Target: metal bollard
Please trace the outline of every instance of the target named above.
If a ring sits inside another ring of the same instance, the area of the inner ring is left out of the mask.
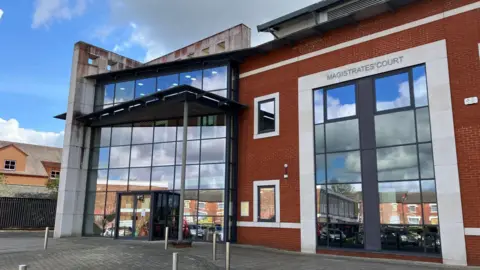
[[[168,248],[168,237],[169,229],[167,226],[165,229],[165,250],[169,249]]]
[[[19,265],[19,270],[27,270],[27,265]]]
[[[225,257],[226,255],[225,263],[226,261],[225,269],[228,270],[230,269],[230,242],[226,242],[226,252]]]
[[[46,227],[45,232],[44,246],[44,250],[48,249],[47,248],[48,243],[48,239],[49,227]]]
[[[178,268],[178,253],[173,253],[172,264],[172,270],[177,270]]]
[[[217,238],[216,236],[216,232],[214,232],[213,235],[213,261],[217,260],[216,259],[216,242]]]

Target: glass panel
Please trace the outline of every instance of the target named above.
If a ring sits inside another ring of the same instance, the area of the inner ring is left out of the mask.
[[[315,128],[315,152],[318,153],[324,153],[325,151],[325,136],[324,125],[322,124],[320,125],[316,125]]]
[[[131,154],[130,167],[144,167],[151,166],[152,158],[152,144],[147,144],[145,145],[136,145],[132,146]]]
[[[110,148],[106,147],[107,148],[94,148],[92,151],[92,163],[91,167],[95,169],[98,168],[108,168],[109,154]]]
[[[107,192],[107,197],[105,211],[105,220],[104,218],[105,227],[103,236],[106,237],[112,237],[114,236],[114,232],[116,219],[116,199],[117,193],[115,192]]]
[[[150,232],[149,231],[150,212],[151,200],[151,196],[149,195],[136,195],[137,202],[135,212],[135,237],[148,237]]]
[[[190,72],[182,73],[180,75],[180,85],[189,85],[197,88],[202,89],[202,71],[194,71]]]
[[[421,218],[422,216],[422,211],[419,181],[407,181],[405,182],[389,182],[379,183],[380,211],[380,218],[381,224],[422,224]]]
[[[85,218],[83,231],[84,229],[84,234],[90,236],[99,236],[103,235],[103,230],[104,216],[102,215],[86,215]]]
[[[216,115],[212,116],[207,116],[202,118],[202,126],[201,130],[202,134],[202,138],[206,139],[207,138],[218,138],[225,137],[226,135],[225,116],[223,115]]]
[[[185,189],[198,189],[199,177],[199,166],[197,165],[187,165],[186,168],[185,185]],[[175,171],[175,190],[180,190],[181,184],[181,166],[176,166]]]
[[[343,121],[339,122],[331,123],[326,124],[326,146],[327,152],[343,151],[360,149],[358,119]]]
[[[199,216],[215,216],[219,215],[223,216],[224,196],[224,190],[199,190],[199,199],[198,212]]]
[[[115,104],[127,101],[132,100],[134,96],[134,89],[135,85],[134,81],[130,81],[126,82],[118,83],[116,84],[115,95]]]
[[[196,190],[192,191],[186,191],[184,195],[184,216],[196,216],[198,212],[197,213],[198,201],[198,191]]]
[[[274,186],[261,186],[259,187],[258,188],[258,196],[259,200],[258,211],[258,221],[269,222],[275,222],[276,217],[275,202],[275,193],[276,191]]]
[[[435,253],[440,254],[441,252],[441,247],[440,230],[438,226],[425,226],[424,234],[425,242],[424,240],[424,245],[426,248],[427,253]],[[438,223],[438,218],[437,220],[437,225]]]
[[[102,128],[95,128],[94,143],[93,145],[102,147],[103,146],[110,146],[111,127],[104,127]]]
[[[104,86],[104,95],[103,104],[113,104],[114,102],[114,97],[115,85],[113,84],[109,84]],[[99,105],[101,104],[96,104]]]
[[[410,95],[409,76],[407,72],[399,74],[393,75],[381,78],[375,80],[376,107],[377,111],[381,111],[410,106]]]
[[[87,214],[104,215],[105,203],[106,193],[104,192],[87,192],[86,199],[87,200],[86,205],[85,213]]]
[[[164,143],[160,144],[156,144],[154,145],[153,158],[153,164],[154,166],[165,165],[174,165],[175,163],[175,143]]]
[[[200,168],[200,188],[203,189],[223,189],[225,186],[225,164],[213,164],[209,165],[201,165]]]
[[[403,111],[405,112],[400,112],[375,116],[375,127],[376,143],[377,147],[405,144],[414,143],[416,142],[415,125],[415,119],[413,111]]]
[[[435,180],[425,180],[420,182],[421,183],[423,207],[424,223],[431,225],[438,225],[439,223],[438,212],[438,208],[436,194],[435,184]]]
[[[422,241],[424,230],[422,226],[418,226],[412,225],[408,226],[394,225],[381,225],[381,239],[382,249],[393,250],[397,250],[417,252],[424,252],[423,241]],[[416,222],[416,219],[410,218],[411,222]]]
[[[150,176],[151,168],[137,168],[133,169],[130,169],[129,178],[128,189],[129,191],[142,190],[149,190],[150,184]]]
[[[157,80],[157,91],[160,91],[168,89],[173,87],[178,86],[178,81],[179,79],[178,74],[174,74],[170,75],[167,75],[158,77]]]
[[[134,196],[132,195],[122,195],[121,197],[120,206],[119,221],[118,236],[121,237],[128,237],[133,235],[133,216],[134,200]]]
[[[355,151],[353,152],[348,152],[331,154],[327,154],[327,179],[328,183],[346,183],[361,182],[361,174],[360,151]]]
[[[209,91],[212,90],[224,89],[227,88],[227,67],[225,66],[223,67],[218,67],[209,69],[205,69],[203,73],[203,90]]]
[[[200,141],[187,141],[187,154],[186,163],[189,164],[198,164],[200,156],[199,157],[200,151]],[[183,144],[182,142],[177,142],[177,149],[176,164],[182,164]]]
[[[428,108],[422,108],[416,110],[416,122],[417,126],[418,142],[424,142],[431,141],[430,123],[429,112]]]
[[[153,131],[152,122],[146,122],[142,123],[138,123],[134,124],[134,125],[132,133],[132,144],[152,143],[153,139]]]
[[[209,93],[215,94],[222,97],[227,98],[227,90],[221,90],[219,91],[212,91]]]
[[[324,123],[324,106],[323,89],[319,89],[314,91],[314,120],[315,124]]]
[[[427,144],[419,144],[419,148],[420,168],[420,174],[422,179],[426,179],[433,178],[434,176],[433,152],[431,143]]]
[[[111,146],[122,145],[130,145],[131,143],[131,129],[132,129],[129,124],[128,126],[117,126],[113,127],[112,132]]]
[[[263,133],[268,132],[275,131],[275,123],[276,119],[275,112],[275,101],[273,98],[272,100],[264,101],[258,103],[259,108],[258,109],[258,133]]]
[[[88,186],[88,190],[86,191],[104,191],[106,190],[107,176],[108,170],[91,170],[89,173]]]
[[[315,163],[316,169],[316,176],[315,174],[316,180],[316,184],[325,184],[326,180],[325,158],[325,157],[324,153],[320,155],[316,155]]]
[[[198,224],[199,228],[203,233],[203,237],[197,237],[197,239],[205,241],[212,241],[213,239],[214,233],[216,232],[217,241],[223,241],[224,239],[224,233],[223,226],[224,218],[219,216],[215,217],[209,216],[199,216],[198,219]]]
[[[201,163],[212,163],[225,162],[225,155],[226,139],[213,139],[209,140],[205,140],[201,141]],[[189,149],[188,147],[187,152],[190,151],[190,147]]]
[[[111,148],[110,159],[110,168],[124,168],[129,167],[130,147],[131,146],[123,146],[121,147],[113,147]]]
[[[356,114],[356,102],[355,85],[348,85],[336,88],[327,90],[327,117],[329,120],[334,119],[357,115]]]
[[[169,167],[156,167],[152,168],[152,172],[151,189],[154,190],[173,190],[174,176],[174,169],[176,169],[173,166]]]
[[[144,79],[138,80],[136,81],[135,96],[135,98],[143,97],[144,96],[149,95],[155,92],[155,78],[146,78],[148,79]]]
[[[417,149],[416,145],[411,145],[407,146],[402,146],[386,148],[377,149],[377,159],[378,181],[399,180],[418,179],[419,175],[418,170]]]
[[[330,247],[353,248],[364,248],[364,238],[363,223],[331,223],[328,227],[328,239]],[[327,233],[327,229],[323,226],[321,236],[322,234],[324,238]]]
[[[109,169],[108,182],[108,191],[126,191],[127,189],[128,177],[128,169],[111,169],[110,171]]]
[[[189,118],[188,123],[188,125],[187,140],[191,140],[200,139],[200,134],[201,126],[200,128],[201,123],[201,119],[200,117],[196,117],[194,118]],[[182,141],[183,139],[183,119],[179,120],[179,125],[177,133],[177,141]]]
[[[167,120],[165,121],[159,121],[155,122],[154,138],[154,142],[168,142],[175,141],[176,139],[176,129],[177,124],[176,120]]]
[[[414,88],[415,104],[416,107],[427,106],[428,104],[428,94],[427,89],[426,72],[424,64],[423,66],[416,67],[412,69],[413,81]]]

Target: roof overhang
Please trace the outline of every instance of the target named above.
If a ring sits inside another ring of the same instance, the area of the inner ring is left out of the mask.
[[[87,125],[93,127],[97,127],[122,124],[136,122],[162,120],[179,118],[183,117],[184,102],[188,102],[188,116],[192,117],[219,114],[234,112],[244,109],[246,106],[224,97],[187,85],[182,85],[163,91],[157,92],[150,95],[146,96],[95,112],[75,118],[78,121],[83,122]]]

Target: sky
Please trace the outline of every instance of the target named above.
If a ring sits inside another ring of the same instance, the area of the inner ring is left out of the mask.
[[[0,100],[0,140],[4,140],[61,147],[63,143],[64,129],[64,121],[52,118],[58,114],[66,112],[70,80],[70,76],[73,47],[76,42],[83,41],[143,62],[156,58],[238,24],[243,23],[252,28],[252,46],[258,45],[272,39],[271,34],[259,34],[256,29],[258,25],[314,3],[319,0],[243,0],[206,0],[202,1],[186,0],[49,0],[14,1],[0,0]]]

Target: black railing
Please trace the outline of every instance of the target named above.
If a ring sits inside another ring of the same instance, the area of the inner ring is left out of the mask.
[[[57,201],[50,199],[22,198],[18,198],[0,197],[0,229],[38,229],[48,227],[53,228],[55,223],[55,217]]]

